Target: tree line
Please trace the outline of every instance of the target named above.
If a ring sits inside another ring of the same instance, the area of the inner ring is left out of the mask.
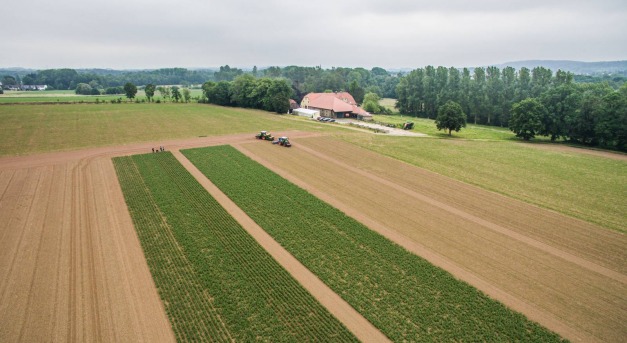
[[[294,92],[288,80],[283,78],[257,78],[250,74],[243,74],[230,81],[207,81],[202,86],[204,98],[200,102],[206,102],[223,106],[231,106],[260,109],[278,113],[287,113],[290,107],[289,99],[293,97]]]
[[[537,67],[532,69],[522,68],[517,71],[511,67],[507,67],[502,70],[496,67],[476,68],[471,72],[467,67],[463,69],[427,66],[412,71],[401,79],[396,89],[397,97],[397,107],[401,113],[430,118],[435,118],[440,107],[450,101],[457,103],[468,117],[468,121],[480,124],[509,127],[522,138],[529,139],[537,135],[548,136],[551,140],[564,139],[590,145],[622,150],[626,149],[627,135],[627,84],[616,90],[607,83],[575,83],[573,74],[559,70],[554,74],[549,68]],[[535,115],[525,116],[521,114],[533,109]],[[533,125],[528,125],[527,119],[533,121]]]
[[[214,77],[214,70],[190,70],[183,68],[166,68],[154,70],[130,71],[96,70],[92,70],[84,72],[80,72],[74,69],[55,69],[41,70],[34,72],[30,72],[24,75],[17,73],[14,75],[3,75],[3,85],[48,85],[49,89],[66,90],[76,90],[79,84],[88,84],[92,89],[99,90],[103,95],[108,88],[122,87],[128,82],[139,85],[153,84],[160,85],[180,85],[187,87],[193,84],[201,84],[205,81]]]
[[[91,69],[82,71],[68,68],[21,72],[17,72],[12,75],[4,75],[3,82],[5,86],[25,84],[29,85],[46,84],[50,89],[67,90],[76,90],[79,84],[88,84],[94,93],[98,90],[102,94],[115,90],[129,82],[138,85],[154,84],[159,85],[181,85],[185,88],[195,84],[199,85],[207,81],[232,81],[241,75],[248,74],[258,78],[283,78],[289,80],[290,84],[294,91],[294,96],[298,102],[306,94],[310,92],[337,91],[350,91],[356,99],[363,100],[364,95],[369,92],[375,93],[381,97],[396,98],[395,93],[400,74],[392,74],[382,68],[375,67],[369,70],[362,68],[338,68],[324,69],[320,67],[305,67],[295,66],[279,67],[275,66],[261,69],[255,67],[247,71],[225,65],[216,70],[190,70],[183,68],[166,68],[154,70],[128,71],[121,71],[97,69]]]

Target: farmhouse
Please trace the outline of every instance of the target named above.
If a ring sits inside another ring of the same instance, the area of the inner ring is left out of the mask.
[[[372,115],[358,106],[357,105],[352,95],[346,92],[338,92],[334,93],[310,93],[305,96],[301,102],[301,108],[316,110],[320,110],[320,115],[324,117],[337,118],[352,118],[362,120],[372,120]]]

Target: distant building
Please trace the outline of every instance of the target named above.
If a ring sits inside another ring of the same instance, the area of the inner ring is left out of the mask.
[[[319,110],[321,116],[325,117],[342,119],[345,118],[350,118],[362,120],[372,120],[372,115],[357,105],[352,95],[346,92],[337,92],[335,93],[310,93],[305,96],[301,102],[301,108]]]
[[[47,85],[22,85],[21,88],[21,90],[45,90],[47,89]]]

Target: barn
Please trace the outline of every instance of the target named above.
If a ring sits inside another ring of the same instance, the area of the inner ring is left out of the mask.
[[[320,111],[320,115],[324,117],[335,118],[339,119],[350,118],[362,120],[372,120],[372,115],[357,105],[353,97],[347,92],[337,92],[333,93],[310,93],[305,96],[301,102],[301,108],[316,110]]]

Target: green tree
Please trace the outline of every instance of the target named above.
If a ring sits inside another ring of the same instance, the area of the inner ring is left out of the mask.
[[[263,100],[263,109],[274,112],[279,113],[287,113],[289,110],[289,100],[293,93],[292,89],[287,80],[285,79],[272,79],[266,96]]]
[[[627,85],[623,85],[620,90],[605,95],[602,100],[603,102],[599,110],[599,115],[598,122],[595,128],[595,132],[601,146],[614,149],[623,150],[627,150]]]
[[[146,97],[147,97],[149,102],[153,101],[153,98],[156,90],[156,86],[150,83],[146,85],[144,90],[145,90]]]
[[[603,106],[602,99],[603,97],[590,90],[585,90],[582,96],[580,108],[571,116],[567,117],[569,130],[568,135],[570,139],[587,145],[594,145],[598,144],[598,140],[595,131],[598,122],[599,114],[599,109]]]
[[[474,124],[476,124],[483,119],[481,117],[487,110],[488,104],[488,100],[486,92],[486,74],[484,68],[475,68],[473,74],[473,81],[471,85],[471,94],[470,96],[472,113],[474,117]]]
[[[423,100],[418,102],[420,102],[421,112],[425,113],[427,118],[431,118],[435,116],[437,112],[437,100],[438,90],[436,84],[436,69],[432,66],[427,66],[424,70],[424,76],[422,79],[423,83],[422,88],[421,96],[417,98]],[[415,102],[418,99],[414,99]]]
[[[164,101],[170,98],[171,91],[170,87],[160,86],[161,87],[157,87],[157,89],[160,93],[161,97],[165,100]]]
[[[360,104],[363,102],[365,94],[365,90],[360,86],[356,80],[354,80],[350,83],[349,88],[349,92],[353,97],[358,104]]]
[[[205,95],[205,97],[209,103],[218,105],[223,106],[231,106],[231,84],[227,81],[221,81],[217,83],[208,81],[202,85],[202,90]]]
[[[221,66],[217,72],[214,72],[214,77],[216,81],[232,81],[238,76],[243,74],[243,70],[241,69],[236,68],[232,68],[228,65],[224,65],[226,66]]]
[[[25,85],[35,85],[36,83],[37,75],[33,73],[25,75],[22,79],[22,83]]]
[[[179,91],[179,87],[175,86],[174,85],[171,89],[172,97],[173,98],[175,102],[179,102],[179,101],[181,98],[181,92]]]
[[[486,93],[488,100],[488,104],[486,112],[487,116],[487,124],[490,125],[496,124],[493,121],[494,116],[498,118],[501,114],[503,99],[503,83],[501,79],[500,68],[492,66],[486,69]]]
[[[380,113],[382,112],[382,108],[379,104],[380,97],[375,93],[367,93],[364,98],[363,105],[362,103],[362,108],[370,113]]]
[[[531,76],[530,71],[527,67],[522,67],[518,72],[518,77],[516,83],[516,87],[515,91],[514,102],[519,102],[530,97],[531,91]]]
[[[560,84],[560,85],[549,89],[542,94],[540,100],[547,111],[542,119],[542,129],[538,134],[548,136],[554,141],[560,137],[564,137],[568,135],[567,118],[571,118],[575,116],[577,111],[581,109],[581,94],[578,88],[573,84]]]
[[[92,87],[88,84],[84,83],[79,83],[76,88],[75,91],[76,94],[83,95],[90,95],[92,91]]]
[[[257,107],[258,100],[255,94],[256,80],[251,74],[245,74],[239,76],[235,78],[231,85],[231,92],[232,101],[237,107],[253,108]]]
[[[439,107],[437,116],[435,120],[436,126],[438,130],[447,130],[450,137],[453,130],[459,132],[462,128],[466,126],[466,116],[463,111],[461,105],[453,101],[449,101],[443,105]]]
[[[539,97],[543,93],[551,86],[552,74],[552,70],[542,67],[535,67],[531,72],[531,97]]]
[[[223,106],[232,106],[232,88],[230,83],[226,81],[221,81],[217,83],[211,88],[208,101],[215,104]]]
[[[546,114],[547,111],[540,101],[534,98],[528,98],[513,105],[509,122],[509,129],[514,132],[516,136],[528,141],[542,130],[542,119]]]
[[[3,87],[12,86],[17,84],[15,77],[9,75],[5,75],[4,77],[3,75],[1,82]]]
[[[133,99],[137,93],[137,88],[133,83],[129,82],[127,82],[124,86],[124,90],[125,94],[128,99]]]
[[[511,108],[514,101],[515,96],[516,80],[516,70],[512,67],[507,67],[502,70],[503,95],[501,98],[502,102],[501,105],[501,115],[499,121],[502,126],[508,124]]]
[[[185,102],[188,103],[190,101],[191,95],[190,90],[187,88],[183,88],[182,91],[182,96]]]

